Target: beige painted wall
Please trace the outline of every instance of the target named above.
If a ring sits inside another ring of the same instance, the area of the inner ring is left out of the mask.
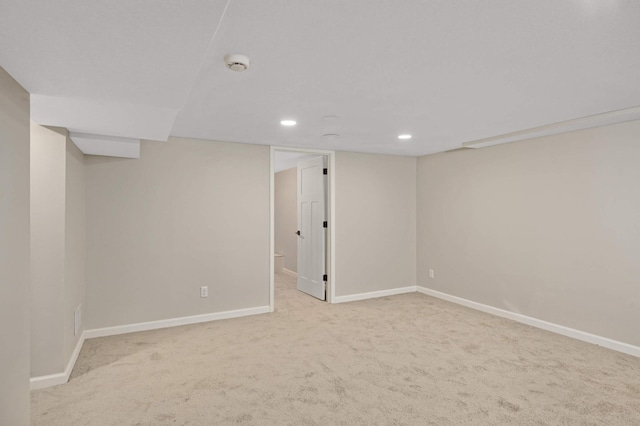
[[[84,155],[67,136],[66,141],[65,219],[65,279],[63,317],[64,351],[64,361],[66,366],[79,339],[84,328],[82,322],[78,334],[74,336],[74,312],[79,305],[84,305],[85,289],[86,238],[85,227],[85,176]]]
[[[284,267],[290,271],[297,272],[297,236],[295,233],[297,230],[297,168],[293,168],[275,173],[274,184],[274,196],[275,224],[274,236],[275,252],[284,255]]]
[[[31,224],[31,376],[35,377],[63,372],[80,337],[82,329],[74,337],[74,314],[76,307],[83,302],[85,285],[85,211],[84,156],[69,138],[66,129],[42,127],[31,121],[31,180],[30,184]]]
[[[421,157],[418,162],[418,285],[485,304],[639,346],[640,294],[638,290],[640,282],[640,121],[621,124],[482,149],[445,153]],[[434,268],[436,278],[428,279],[428,268]]]
[[[86,156],[87,278],[85,320],[88,329],[120,325],[269,305],[269,147],[174,138],[165,143],[143,141],[140,160]],[[209,298],[199,298],[199,288],[209,285]]]
[[[37,376],[58,373],[64,370],[64,344],[63,327],[65,319],[63,315],[65,276],[65,191],[66,135],[31,122],[31,300],[31,376]]]
[[[29,94],[0,67],[0,343],[0,424],[5,425],[25,426],[30,423],[29,404],[29,355],[30,351],[29,296],[30,229],[29,218],[30,123]]]
[[[336,152],[336,279],[337,285],[336,296],[349,295],[416,285],[416,157],[408,157],[340,152]]]

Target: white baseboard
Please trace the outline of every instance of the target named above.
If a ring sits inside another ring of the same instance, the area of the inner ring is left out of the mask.
[[[640,347],[607,338],[538,319],[498,308],[451,295],[427,288],[421,286],[417,286],[417,291],[421,293],[461,305],[477,310],[525,324],[596,345],[634,356],[640,357]]]
[[[91,338],[109,336],[135,332],[199,323],[217,320],[235,318],[245,316],[266,313],[270,312],[268,306],[261,307],[242,309],[230,311],[177,318],[119,326],[88,330],[83,331],[68,362],[64,372],[41,376],[32,377],[30,380],[30,390],[41,389],[67,383],[85,340]]]
[[[283,268],[282,272],[288,275],[295,277],[297,277],[297,272],[292,271],[286,268]]]
[[[404,287],[386,290],[377,291],[343,296],[337,296],[333,298],[332,303],[342,303],[369,299],[389,296],[407,293],[416,292],[416,286],[408,286]]]
[[[84,331],[83,331],[73,351],[64,371],[64,372],[42,376],[38,376],[30,378],[30,389],[32,390],[41,389],[67,383],[77,360],[86,337]]]
[[[117,326],[86,330],[85,333],[85,338],[92,338],[110,336],[135,332],[152,330],[198,323],[213,321],[266,313],[270,312],[269,306],[257,307],[206,314],[169,319]]]

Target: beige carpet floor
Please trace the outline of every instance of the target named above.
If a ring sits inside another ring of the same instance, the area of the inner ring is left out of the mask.
[[[640,425],[640,359],[499,318],[416,293],[330,306],[296,291],[294,279],[283,275],[277,278],[276,313],[117,336],[87,340],[68,384],[32,392],[32,424],[40,425],[352,425]]]

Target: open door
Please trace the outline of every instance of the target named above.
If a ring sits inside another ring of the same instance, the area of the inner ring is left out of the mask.
[[[297,204],[298,210],[297,219],[298,223],[297,268],[297,289],[322,300],[326,300],[326,230],[327,222],[326,206],[327,186],[326,165],[326,156],[319,157],[298,163],[297,170]]]

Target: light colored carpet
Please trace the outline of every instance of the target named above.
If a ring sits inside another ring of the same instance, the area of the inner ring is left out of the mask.
[[[37,425],[220,425],[228,424],[287,425],[640,425],[640,359],[635,358],[415,293],[338,305],[329,305],[297,292],[293,278],[281,274],[277,280],[275,313],[146,332],[87,340],[68,384],[32,392],[32,424]]]

